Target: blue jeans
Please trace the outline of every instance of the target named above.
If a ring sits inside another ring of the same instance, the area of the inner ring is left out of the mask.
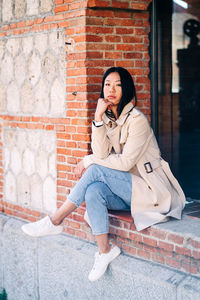
[[[130,173],[116,170],[104,167],[99,165],[93,164],[86,171],[76,185],[71,191],[68,197],[68,199],[78,207],[85,201],[88,214],[92,228],[93,235],[96,235],[108,233],[109,226],[108,221],[108,209],[115,210],[130,210],[132,191],[132,178]]]

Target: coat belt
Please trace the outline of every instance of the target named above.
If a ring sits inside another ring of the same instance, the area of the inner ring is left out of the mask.
[[[161,167],[161,159],[159,158],[160,159],[152,160],[154,161],[144,163],[144,166],[146,173],[149,173],[154,172],[152,171],[158,168]]]

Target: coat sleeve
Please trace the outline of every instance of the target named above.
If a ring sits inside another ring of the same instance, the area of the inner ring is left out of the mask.
[[[110,150],[111,147],[110,142],[106,134],[107,132],[105,125],[104,125],[100,127],[96,127],[92,124],[92,139],[91,145],[92,151],[96,158],[102,159],[106,158],[109,154]]]
[[[132,169],[137,161],[137,159],[140,154],[151,131],[148,121],[142,114],[136,117],[130,116],[131,120],[128,126],[128,132],[127,139],[124,146],[121,154],[109,154],[106,158],[101,159],[94,154],[85,156],[83,160],[85,168],[89,167],[92,164],[96,164],[110,168],[123,171],[128,171]]]

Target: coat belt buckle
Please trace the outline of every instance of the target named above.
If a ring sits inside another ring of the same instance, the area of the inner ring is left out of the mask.
[[[150,162],[145,163],[144,165],[146,172],[146,173],[150,173],[154,171],[153,170],[152,166]]]

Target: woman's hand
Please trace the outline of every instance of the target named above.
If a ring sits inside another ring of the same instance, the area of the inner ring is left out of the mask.
[[[75,177],[78,179],[80,179],[85,171],[86,170],[83,163],[83,160],[79,162],[76,166],[74,170]]]
[[[98,100],[96,109],[95,114],[95,121],[100,122],[98,121],[102,121],[102,117],[104,113],[108,107],[108,106],[112,104],[112,103],[107,100],[108,99],[99,98]]]

